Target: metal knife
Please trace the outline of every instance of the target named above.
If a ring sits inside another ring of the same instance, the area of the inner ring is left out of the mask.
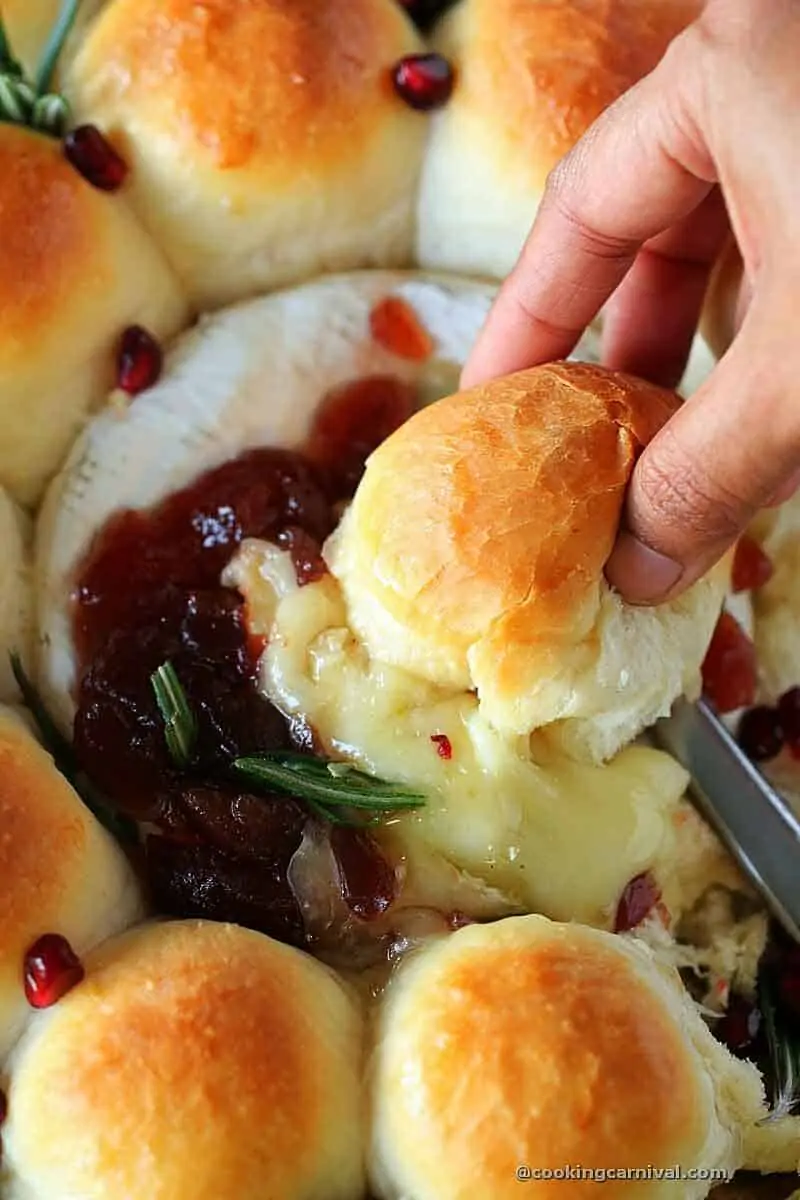
[[[694,704],[679,700],[669,718],[658,722],[652,731],[657,743],[675,757],[692,776],[691,791],[698,809],[717,832],[774,914],[794,939],[800,942],[800,820],[788,803],[748,759],[724,724],[706,702],[702,700]]]

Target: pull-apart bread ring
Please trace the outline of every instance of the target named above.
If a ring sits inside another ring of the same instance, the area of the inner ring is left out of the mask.
[[[23,990],[23,964],[27,950],[44,934],[62,935],[79,955],[130,924],[141,915],[141,903],[131,869],[119,847],[94,818],[17,715],[6,709],[0,709],[0,1057],[1,1061],[25,1024],[28,1008]]]
[[[414,199],[428,123],[392,90],[391,71],[399,59],[422,48],[410,20],[394,0],[179,0],[111,0],[93,24],[67,74],[65,89],[79,120],[93,122],[106,131],[131,166],[128,195],[182,278],[198,308],[211,308],[326,271],[410,264]]]
[[[674,395],[638,380],[578,362],[539,367],[450,397],[416,414],[372,454],[355,499],[325,551],[332,571],[343,587],[352,624],[375,659],[402,667],[434,683],[476,689],[482,710],[496,729],[517,734],[537,732],[573,757],[606,760],[667,710],[679,695],[698,691],[699,670],[722,600],[728,569],[723,565],[675,601],[648,609],[630,607],[606,584],[602,570],[613,546],[627,484],[639,453],[678,406]]]
[[[228,925],[177,922],[143,927],[111,942],[86,960],[86,980],[32,1025],[10,1062],[9,1113],[3,1137],[10,1200],[65,1200],[66,1196],[111,1200],[363,1200],[362,1029],[360,1007],[339,980],[313,958],[252,932]]]
[[[125,327],[141,324],[158,338],[168,338],[187,322],[186,300],[165,260],[120,197],[107,195],[88,184],[66,159],[60,145],[51,138],[8,124],[0,124],[0,244],[3,248],[3,273],[0,291],[0,483],[22,504],[34,504],[63,460],[87,415],[104,401],[114,382],[116,352]]]
[[[760,1166],[750,1140],[763,1137],[756,1124],[766,1116],[762,1080],[752,1064],[735,1059],[710,1033],[672,968],[661,966],[641,942],[531,915],[464,929],[445,940],[435,940],[401,966],[389,986],[375,1029],[371,1068],[370,1175],[380,1200],[471,1200],[476,1196],[511,1200],[523,1191],[535,1198],[582,1200],[607,1194],[619,1200],[701,1200],[717,1182],[745,1165]],[[797,1123],[789,1122],[790,1129],[772,1134],[785,1169],[797,1169]]]

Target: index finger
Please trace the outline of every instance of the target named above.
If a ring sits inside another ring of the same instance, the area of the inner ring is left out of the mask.
[[[598,120],[550,175],[540,210],[517,265],[500,290],[463,373],[461,386],[470,386],[496,376],[566,356],[626,274],[643,244],[695,211],[716,182],[714,166],[699,132],[702,124],[701,94],[694,95],[693,81],[700,77],[693,61],[691,26],[672,46],[657,68],[613,105]]]

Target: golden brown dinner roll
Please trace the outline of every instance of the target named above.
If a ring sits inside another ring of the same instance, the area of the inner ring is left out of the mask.
[[[422,265],[503,277],[511,270],[536,213],[549,172],[603,110],[656,65],[671,39],[698,14],[703,0],[512,0],[462,0],[433,33],[434,45],[455,64],[458,84],[448,105],[434,118],[423,172],[418,215],[418,258]]]
[[[677,600],[652,609],[631,608],[605,583],[603,568],[613,546],[625,489],[639,452],[679,404],[675,395],[636,379],[583,363],[546,365],[451,396],[416,414],[373,454],[351,507],[326,549],[326,558],[345,591],[350,622],[376,660],[401,666],[439,685],[477,689],[483,713],[497,729],[522,735],[544,727],[545,736],[575,758],[606,759],[665,711],[679,694],[693,688],[720,607],[727,569],[719,568]]]
[[[664,966],[638,941],[573,925],[559,925],[533,915],[465,929],[433,942],[399,968],[384,999],[373,1052],[370,1163],[372,1184],[381,1200],[467,1200],[479,1196],[502,1200],[524,1194],[533,1198],[567,1196],[572,1200],[598,1196],[690,1200],[706,1196],[713,1185],[709,1172],[732,1172],[742,1164],[741,1129],[761,1113],[762,1085],[754,1066],[734,1059],[709,1033],[673,969]],[[706,1174],[700,1180],[621,1180],[609,1173],[621,1169],[674,1168],[677,1163],[686,1173],[699,1168]],[[603,1188],[598,1180],[563,1175],[565,1167],[608,1172]],[[563,1172],[544,1180],[536,1172]]]
[[[108,945],[87,961],[87,978],[25,1036],[11,1063],[8,1119],[3,1132],[4,1160],[11,1182],[10,1199],[61,1200],[68,1196],[114,1200],[362,1200],[361,1012],[336,976],[305,954],[238,927],[183,921],[141,928]]]
[[[79,956],[136,919],[142,908],[133,875],[121,851],[87,809],[19,718],[6,709],[0,709],[0,960],[0,1060],[4,1056],[23,1025],[28,1009],[23,990],[23,961],[27,950],[42,934],[58,934],[65,938]]]
[[[324,271],[372,265],[404,265],[411,257],[413,201],[428,122],[393,93],[390,70],[400,57],[420,49],[417,34],[394,0],[206,0],[112,0],[91,29],[69,73],[67,91],[78,115],[107,129],[131,165],[129,196],[202,307],[212,307]]]
[[[71,167],[57,141],[15,126],[0,124],[0,243],[4,247],[0,293],[0,481],[21,503],[35,503],[48,477],[57,469],[88,411],[102,401],[114,381],[116,351],[123,330],[134,323],[143,325],[160,338],[170,337],[187,319],[185,300],[161,255],[119,198],[97,191]]]

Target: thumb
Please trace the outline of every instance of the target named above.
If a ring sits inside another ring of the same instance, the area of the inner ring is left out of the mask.
[[[610,583],[632,604],[656,604],[679,595],[722,556],[762,506],[766,505],[800,468],[800,409],[797,376],[800,366],[790,326],[791,307],[788,302],[763,313],[752,306],[737,339],[704,386],[673,417],[644,452],[632,476],[621,530],[605,571]]]

